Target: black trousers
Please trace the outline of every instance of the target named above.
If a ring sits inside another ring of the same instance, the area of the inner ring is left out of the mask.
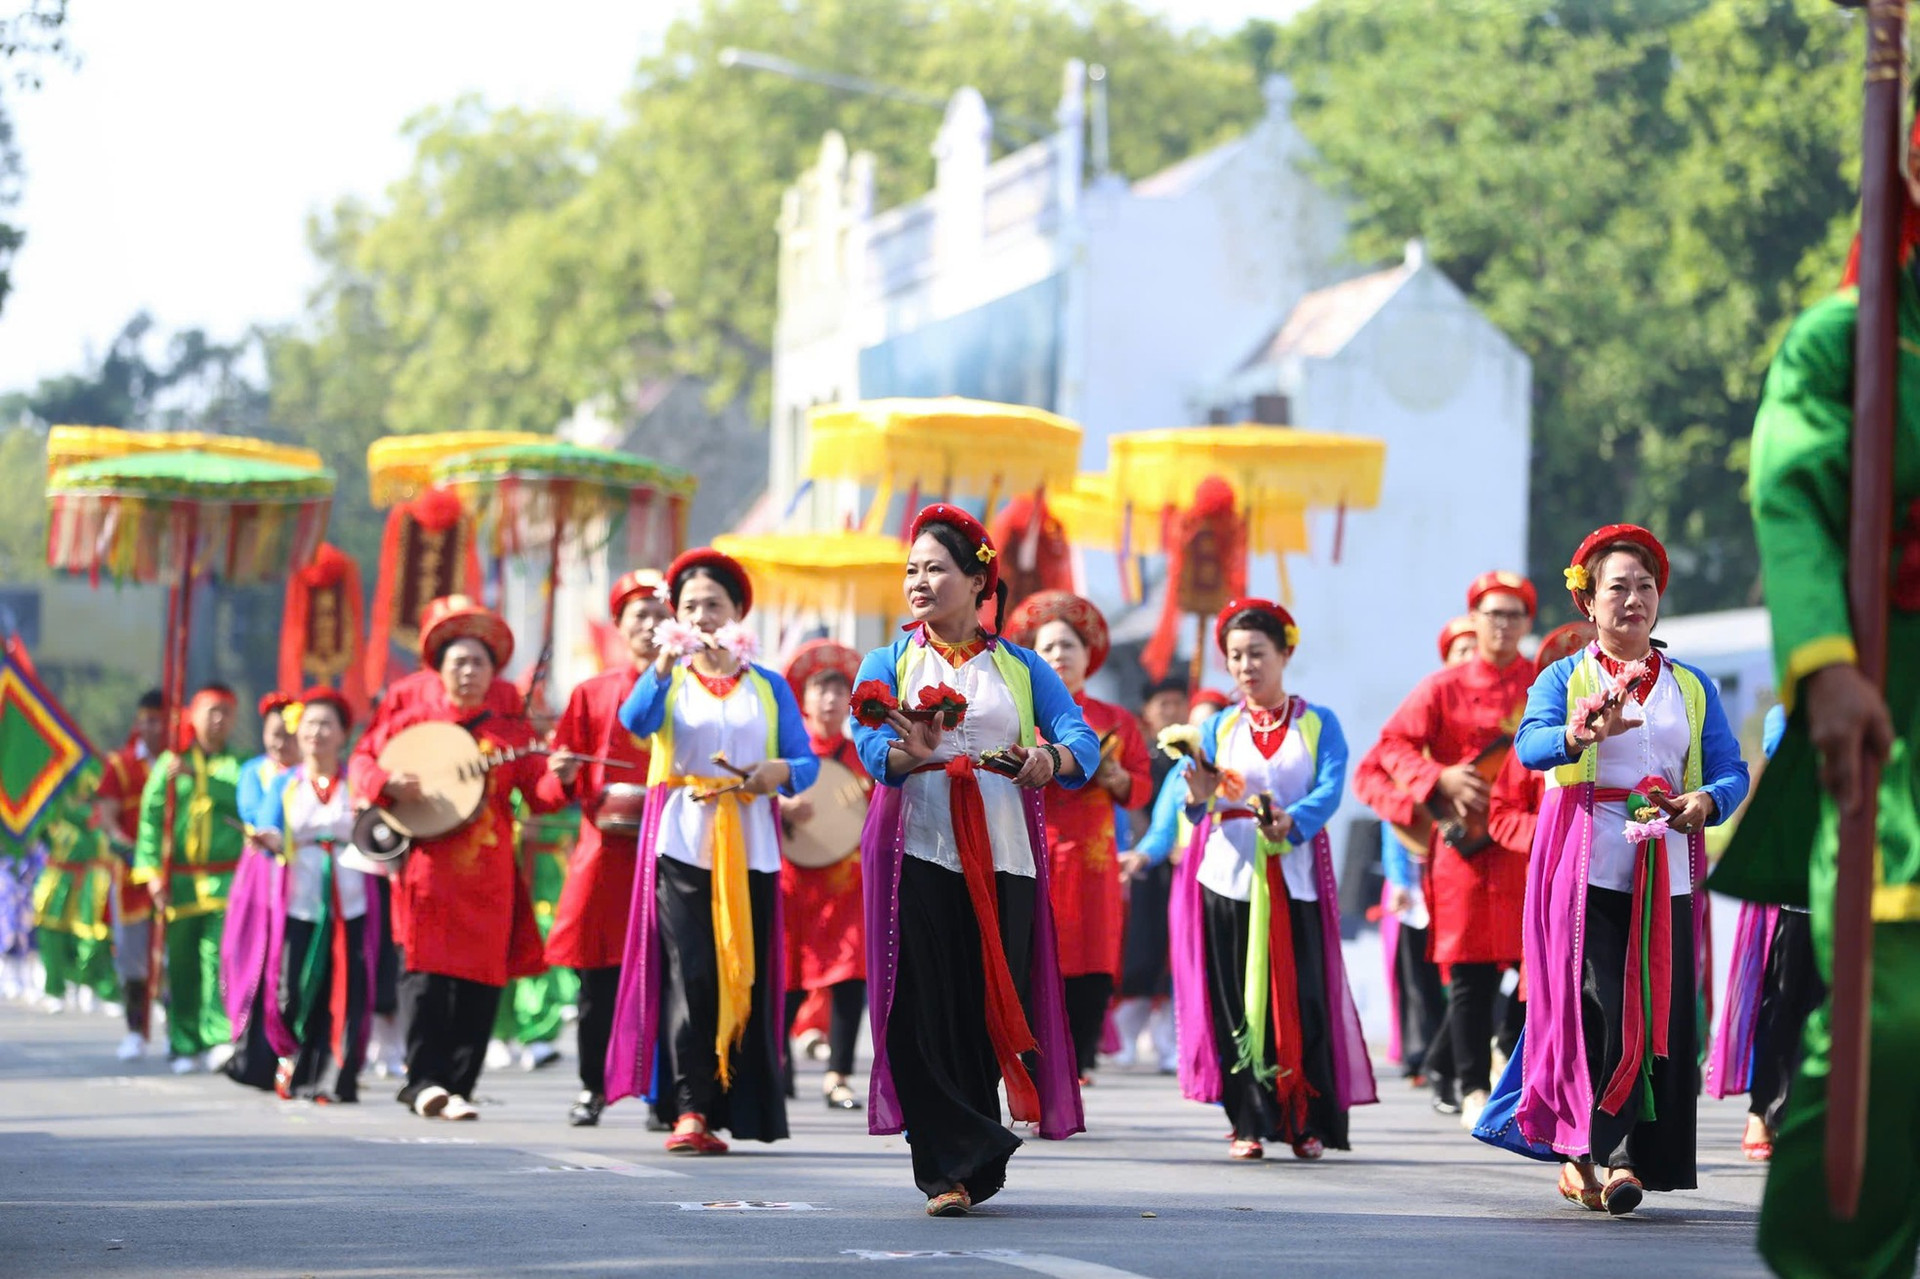
[[[1412,928],[1402,924],[1398,932],[1395,959],[1395,974],[1399,998],[1402,1059],[1407,1075],[1423,1074],[1443,1020],[1446,996],[1437,966],[1427,958],[1428,930]]]
[[[1107,973],[1095,973],[1063,978],[1065,1006],[1079,1072],[1083,1076],[1090,1074],[1095,1068],[1114,986],[1113,978]]]
[[[406,1021],[407,1081],[396,1099],[409,1106],[424,1088],[438,1086],[457,1096],[471,1098],[484,1065],[486,1050],[503,988],[448,975],[408,970],[401,974],[398,985],[399,1004]]]
[[[769,943],[779,890],[778,873],[747,873],[756,974],[745,1032],[729,1056],[729,1085],[721,1087],[716,1041],[719,1016],[719,978],[713,927],[711,872],[664,856],[657,862],[655,903],[664,959],[660,1036],[662,1085],[655,1112],[669,1122],[685,1114],[700,1114],[710,1128],[726,1128],[738,1139],[771,1142],[789,1136],[777,1017],[782,1008],[774,989]]]
[[[963,1186],[976,1204],[1003,1188],[1009,1159],[1023,1142],[1002,1124],[999,1097],[1000,1073],[987,1028],[985,976],[978,927],[963,875],[910,855],[903,857],[899,886],[899,954],[894,997],[888,1023],[887,1046],[910,1147],[916,1186],[929,1197]],[[1035,880],[998,872],[995,877],[1000,940],[1024,1006],[1035,909]]]
[[[1808,914],[1781,909],[1770,944],[1756,1029],[1749,1112],[1762,1118],[1770,1131],[1777,1131],[1783,1120],[1789,1089],[1801,1060],[1802,1033],[1809,1015],[1825,1001],[1827,991],[1816,964]]]
[[[1216,895],[1201,888],[1207,959],[1209,1000],[1223,1080],[1222,1101],[1237,1139],[1298,1141],[1317,1136],[1329,1149],[1349,1149],[1348,1113],[1338,1105],[1333,1059],[1332,1018],[1328,1005],[1322,929],[1317,902],[1288,901],[1301,1026],[1303,1070],[1315,1095],[1307,1102],[1305,1124],[1295,1124],[1291,1115],[1282,1113],[1272,1084],[1262,1084],[1251,1070],[1233,1071],[1233,1031],[1245,1024],[1244,989],[1252,904]],[[1278,1028],[1268,1027],[1265,1064],[1275,1066]]]
[[[829,987],[828,1072],[849,1076],[854,1068],[860,1023],[866,1011],[866,981],[855,977]],[[784,1028],[786,1039],[791,1041],[793,1025],[809,993],[805,990],[788,990],[786,997]],[[788,1066],[789,1086],[788,1093],[791,1097],[792,1060],[789,1055]]]
[[[333,1026],[330,1002],[333,958],[327,939],[322,939],[315,1004],[301,1026],[299,999],[300,968],[315,930],[314,923],[289,918],[286,922],[279,998],[283,1016],[301,1040],[293,1065],[289,1089],[296,1098],[326,1097],[343,1102],[358,1101],[358,1076],[365,1059],[370,996],[363,954],[366,920],[362,919],[345,921],[347,971],[345,1014],[347,1029],[342,1038],[342,1058],[336,1062],[332,1051]]]
[[[373,997],[373,1011],[376,1015],[392,1016],[399,1008],[398,981],[404,966],[402,955],[393,935],[392,881],[384,876],[370,875],[365,877],[366,891],[379,899],[380,907],[380,927]]]
[[[579,979],[577,1032],[580,1078],[584,1091],[604,1098],[607,1053],[622,967],[614,966],[577,970]]]
[[[1169,964],[1169,906],[1174,867],[1166,862],[1148,869],[1128,884],[1129,904],[1123,944],[1122,972],[1119,993],[1122,998],[1163,997],[1170,993],[1171,983]]]
[[[1452,1071],[1462,1096],[1475,1091],[1491,1091],[1491,1061],[1495,1007],[1500,991],[1500,967],[1493,963],[1455,963],[1450,966],[1447,1024],[1452,1048]]]
[[[1668,1058],[1654,1058],[1651,1071],[1653,1115],[1644,1114],[1639,1088],[1635,1088],[1615,1115],[1600,1110],[1601,1097],[1623,1053],[1622,1017],[1623,997],[1639,998],[1639,991],[1624,992],[1625,961],[1630,938],[1631,894],[1589,887],[1587,891],[1585,948],[1582,963],[1582,1015],[1588,1071],[1595,1103],[1590,1119],[1590,1149],[1594,1162],[1608,1168],[1631,1168],[1648,1191],[1695,1189],[1699,1045],[1691,896],[1671,897],[1672,940]]]

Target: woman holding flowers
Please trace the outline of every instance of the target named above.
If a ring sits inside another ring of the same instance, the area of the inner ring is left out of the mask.
[[[1327,1148],[1348,1149],[1348,1109],[1378,1099],[1364,1040],[1342,960],[1336,883],[1325,825],[1341,805],[1349,756],[1341,726],[1331,711],[1286,691],[1284,675],[1299,642],[1299,630],[1287,609],[1263,599],[1231,600],[1215,621],[1215,639],[1244,700],[1213,715],[1200,729],[1186,783],[1193,801],[1205,807],[1174,887],[1170,918],[1181,1089],[1188,1099],[1222,1104],[1232,1127],[1229,1158],[1263,1159],[1266,1140],[1285,1140],[1300,1160],[1320,1159]]]
[[[812,785],[819,769],[791,689],[779,674],[752,663],[757,646],[742,622],[752,606],[751,580],[735,560],[708,547],[683,553],[668,569],[665,586],[675,618],[655,626],[656,660],[644,670],[618,714],[623,726],[637,737],[650,737],[651,761],[638,864],[606,1075],[608,1101],[642,1095],[674,1130],[665,1145],[670,1154],[723,1154],[729,1147],[712,1130],[725,1127],[737,1139],[769,1142],[788,1137],[780,1046],[785,983],[780,967],[780,835],[775,793],[794,795]]]
[[[960,509],[939,503],[920,512],[912,526],[904,589],[912,622],[906,636],[865,656],[853,696],[855,747],[878,783],[862,839],[871,1027],[875,1055],[869,1101],[870,1132],[879,1135],[907,1131],[915,1179],[932,1216],[959,1216],[1003,1188],[1008,1160],[1022,1142],[1002,1124],[997,1090],[1004,1079],[1013,1119],[1037,1124],[1040,1137],[1060,1140],[1084,1128],[1058,959],[1041,791],[1054,782],[1077,789],[1099,769],[1100,746],[1060,677],[1038,655],[981,628],[980,606],[992,600],[997,633],[1006,601],[997,550],[979,521]]]
[[[1511,1061],[1477,1135],[1534,1157],[1561,1160],[1560,1194],[1590,1209],[1622,1216],[1641,1203],[1644,1192],[1695,1188],[1699,1034],[1697,991],[1705,895],[1697,890],[1706,871],[1703,830],[1731,815],[1747,793],[1748,773],[1712,682],[1698,670],[1667,656],[1651,637],[1668,577],[1667,553],[1651,532],[1633,525],[1611,525],[1584,539],[1565,574],[1576,607],[1596,625],[1596,642],[1546,668],[1534,683],[1514,749],[1524,765],[1547,775],[1532,849],[1523,937],[1529,992],[1523,1045]]]

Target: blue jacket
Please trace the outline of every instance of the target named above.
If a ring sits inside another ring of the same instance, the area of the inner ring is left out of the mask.
[[[279,787],[268,787],[268,773],[279,767],[268,755],[262,754],[248,760],[241,766],[236,783],[236,807],[240,821],[254,829],[278,828],[271,818],[278,807],[278,794],[269,794],[270,789],[277,792]],[[290,770],[280,770],[276,776],[283,781]]]
[[[1286,840],[1296,846],[1306,843],[1318,835],[1340,806],[1343,796],[1348,764],[1349,752],[1340,723],[1329,709],[1309,702],[1306,713],[1318,716],[1320,724],[1316,753],[1314,782],[1306,794],[1285,808],[1293,823]],[[1203,755],[1210,764],[1215,763],[1221,725],[1228,717],[1243,714],[1243,706],[1235,705],[1217,712],[1204,723],[1201,734]]]
[[[1147,831],[1132,851],[1144,854],[1152,865],[1159,865],[1169,857],[1178,843],[1180,819],[1189,806],[1185,778],[1194,765],[1190,759],[1181,757],[1167,774],[1152,807]]]
[[[1525,714],[1515,737],[1515,751],[1525,766],[1540,773],[1575,762],[1580,756],[1569,751],[1566,736],[1569,703],[1568,690],[1573,671],[1586,656],[1577,653],[1557,662],[1539,674],[1529,693]],[[1749,787],[1748,771],[1712,680],[1697,668],[1665,656],[1664,660],[1691,673],[1702,685],[1705,698],[1704,716],[1701,728],[1701,788],[1713,799],[1716,811],[1710,825],[1725,821],[1743,802]]]
[[[778,790],[791,797],[811,788],[819,774],[819,761],[813,752],[798,704],[786,679],[759,664],[749,664],[749,670],[769,685],[775,706],[777,758],[789,765],[790,777]],[[622,726],[638,737],[648,737],[659,731],[666,722],[668,693],[672,678],[661,679],[650,662],[618,712]]]
[[[1084,786],[1100,765],[1100,741],[1086,723],[1079,707],[1055,671],[1031,650],[1001,639],[996,644],[1026,669],[1031,689],[1031,718],[1039,737],[1070,752],[1080,767],[1078,776],[1058,778],[1058,784],[1070,790]],[[882,785],[900,787],[906,778],[888,775],[888,754],[899,735],[889,724],[872,729],[854,720],[851,733],[858,753],[869,773]],[[862,661],[855,686],[877,679],[898,697],[898,672],[907,645],[920,642],[915,632],[868,653]],[[1014,688],[1016,704],[1021,693]]]

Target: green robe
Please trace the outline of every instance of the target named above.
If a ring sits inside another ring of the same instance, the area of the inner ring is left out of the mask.
[[[174,781],[176,795],[171,879],[168,887],[168,922],[225,910],[233,873],[244,847],[245,834],[238,826],[237,784],[242,763],[238,757],[228,753],[207,756],[197,748],[189,748],[181,776]],[[167,775],[177,756],[170,750],[156,759],[141,797],[141,810],[133,873],[138,882],[150,882],[159,877]]]
[[[1817,784],[1817,760],[1797,696],[1804,678],[1829,665],[1856,659],[1846,589],[1856,292],[1849,290],[1814,304],[1787,335],[1769,373],[1752,443],[1751,496],[1782,702],[1790,711],[1789,728],[1709,886],[1751,900],[1808,906],[1821,975],[1831,977],[1838,810]],[[1761,1220],[1760,1251],[1776,1273],[1789,1276],[1911,1276],[1920,1239],[1920,1097],[1910,1064],[1920,1058],[1920,829],[1914,749],[1920,734],[1920,613],[1894,610],[1889,621],[1887,698],[1896,738],[1879,791],[1879,864],[1873,902],[1874,958],[1868,1167],[1860,1214],[1845,1224],[1828,1216],[1822,1169],[1831,1026],[1824,1006],[1808,1020],[1804,1060],[1776,1143]],[[1898,402],[1893,465],[1896,539],[1910,536],[1920,490],[1920,296],[1910,272],[1901,273]]]

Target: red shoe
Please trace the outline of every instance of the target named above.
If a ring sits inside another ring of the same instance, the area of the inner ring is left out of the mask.
[[[665,1147],[667,1153],[693,1155],[721,1155],[729,1152],[728,1144],[708,1131],[703,1115],[686,1114],[681,1116],[672,1135],[666,1140]]]
[[[1235,1160],[1254,1161],[1264,1159],[1264,1149],[1260,1141],[1249,1139],[1235,1139],[1230,1145],[1229,1158]]]
[[[280,1058],[276,1067],[274,1081],[274,1092],[281,1100],[292,1100],[291,1081],[294,1065],[292,1059]]]
[[[1325,1154],[1325,1146],[1318,1137],[1309,1136],[1301,1140],[1291,1143],[1292,1151],[1296,1158],[1305,1161],[1315,1161],[1323,1158]]]

